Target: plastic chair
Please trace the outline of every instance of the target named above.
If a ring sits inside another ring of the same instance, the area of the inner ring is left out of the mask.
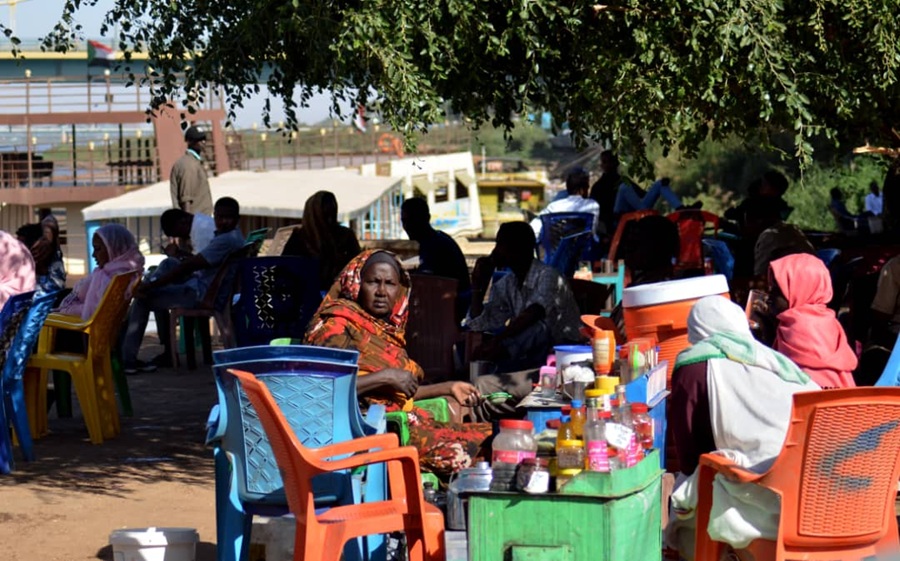
[[[457,279],[421,274],[412,274],[409,310],[409,318],[406,330],[406,349],[411,359],[420,364],[426,373],[427,381],[431,383],[447,381],[455,378],[454,346],[463,339],[456,319]]]
[[[297,522],[294,550],[294,561],[338,561],[345,544],[357,537],[401,530],[405,532],[409,553],[409,561],[441,560],[445,558],[442,514],[436,507],[424,501],[417,453],[414,447],[400,447],[394,434],[373,435],[315,449],[305,447],[292,429],[269,390],[251,374],[229,369],[228,374],[235,377],[256,411],[268,437],[282,474],[289,507]],[[312,481],[314,477],[386,462],[389,475],[390,498],[380,502],[337,506],[317,514]]]
[[[47,415],[46,392],[49,370],[68,372],[74,385],[92,444],[98,444],[120,433],[120,423],[114,395],[115,391],[111,361],[111,347],[118,339],[118,334],[130,301],[125,296],[130,286],[134,285],[139,278],[139,271],[115,276],[108,286],[96,310],[88,320],[83,320],[79,317],[55,313],[48,316],[41,331],[37,350],[28,362],[28,367],[39,368],[39,375],[25,374],[26,395],[33,434],[38,437],[47,433]],[[53,351],[57,329],[79,332],[87,338],[85,354],[77,354]]]
[[[719,227],[719,216],[704,210],[690,209],[670,213],[667,218],[678,226],[680,245],[679,256],[676,265],[676,270],[702,269],[704,265],[702,246],[702,240],[708,224],[712,225],[714,235],[718,233]]]
[[[238,347],[268,344],[272,339],[284,337],[302,337],[310,320],[321,302],[322,297],[318,285],[318,262],[313,258],[280,256],[243,259],[238,266],[239,295],[232,308],[235,342]]]
[[[826,267],[830,267],[833,261],[841,254],[841,250],[837,248],[824,248],[816,250],[815,255],[821,260],[822,260]]]
[[[887,363],[881,375],[874,385],[876,387],[900,386],[900,335],[898,335]]]
[[[19,331],[19,327],[23,322],[31,306],[35,291],[32,291],[11,296],[0,310],[0,430],[0,470],[0,474],[9,474],[13,467],[12,444],[9,429],[10,420],[16,421],[15,415],[11,420],[6,411],[5,398],[8,391],[5,379],[7,356],[14,345]],[[25,428],[27,432],[28,450],[23,446],[23,452],[27,455],[30,450],[31,440],[26,418]],[[18,433],[20,441],[23,435]],[[16,427],[17,432],[21,432],[17,425]]]
[[[215,461],[218,561],[239,561],[247,558],[253,514],[281,516],[289,512],[281,476],[269,443],[254,410],[243,393],[225,375],[226,369],[235,368],[253,372],[270,390],[288,418],[288,422],[303,444],[317,448],[385,431],[383,406],[372,407],[365,422],[359,413],[356,394],[357,353],[353,351],[297,345],[238,348],[216,352],[214,369],[220,403],[212,409],[208,426],[207,444],[213,444]],[[351,479],[347,472],[318,478],[313,483],[317,508],[361,502],[361,493],[357,478]],[[367,471],[365,500],[382,501],[387,491],[384,465],[374,465]],[[382,536],[371,536],[365,543],[369,561],[384,560],[386,552]],[[361,558],[360,544],[350,543],[345,550],[348,560]]]
[[[713,262],[714,268],[717,273],[725,275],[727,280],[731,281],[734,273],[734,258],[727,244],[722,239],[714,239],[706,238],[702,240],[702,245]]]
[[[617,227],[612,239],[608,253],[608,259],[612,261],[616,261],[618,254],[618,249],[628,223],[641,219],[647,216],[658,215],[656,210],[646,209],[623,214],[619,219]]]
[[[544,263],[551,265],[558,270],[565,276],[571,276],[579,259],[589,259],[594,217],[593,213],[571,212],[559,212],[539,215],[542,225],[541,233],[538,243],[538,251]]]
[[[707,454],[701,455],[699,470],[696,545],[696,559],[719,560],[725,544],[711,540],[707,531],[712,500],[712,481],[717,473],[733,481],[763,486],[779,494],[781,509],[777,541],[756,540],[737,554],[759,560],[803,559],[807,560],[860,559],[876,555],[896,554],[900,549],[895,508],[900,467],[900,388],[855,388],[794,394],[791,423],[781,452],[768,472],[760,474],[740,468],[722,456]]]
[[[178,307],[169,309],[169,326],[172,364],[176,367],[180,366],[180,362],[176,334],[176,328],[182,320],[185,343],[185,351],[188,369],[196,369],[194,333],[195,319],[201,319],[199,330],[204,361],[208,364],[212,362],[212,350],[209,320],[214,318],[226,347],[232,345],[232,333],[230,311],[230,304],[234,282],[234,271],[239,261],[250,256],[254,251],[254,242],[249,242],[233,252],[221,263],[202,300],[193,308]]]

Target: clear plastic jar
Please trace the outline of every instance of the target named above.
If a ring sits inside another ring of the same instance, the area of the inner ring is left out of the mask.
[[[650,417],[648,411],[648,405],[641,403],[631,403],[632,417],[632,424],[639,446],[646,452],[653,448],[654,442],[654,430],[653,421]]]
[[[536,458],[537,444],[533,436],[533,424],[526,420],[514,420],[504,419],[499,422],[500,432],[494,439],[492,447],[492,463],[499,462],[514,464],[518,464],[527,458]]]
[[[557,448],[557,465],[559,470],[575,469],[579,469],[583,468],[585,464],[584,445],[582,440],[565,440],[560,442]]]

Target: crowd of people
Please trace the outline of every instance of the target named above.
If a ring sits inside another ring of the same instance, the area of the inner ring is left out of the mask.
[[[282,254],[312,257],[319,263],[318,286],[324,299],[301,337],[306,344],[359,351],[358,393],[362,408],[376,402],[407,415],[412,443],[419,448],[423,468],[445,477],[473,463],[491,432],[490,420],[516,414],[515,404],[531,391],[541,365],[556,345],[586,342],[580,312],[569,279],[536,257],[535,248],[541,233],[541,221],[502,223],[492,252],[476,261],[471,272],[455,239],[431,227],[429,203],[419,198],[406,199],[401,210],[402,227],[418,245],[418,273],[457,279],[456,318],[462,329],[481,335],[479,345],[466,351],[473,360],[491,361],[494,371],[472,383],[461,379],[434,383],[407,352],[405,337],[410,308],[410,275],[396,255],[383,249],[362,249],[353,231],[338,223],[338,202],[333,194],[322,190],[306,201],[302,224],[293,231]],[[854,386],[859,356],[830,305],[834,298],[832,275],[803,231],[787,222],[791,209],[784,199],[788,180],[772,170],[751,186],[748,198],[723,216],[734,224],[734,277],[748,279],[745,288],[765,288],[769,299],[751,310],[752,318],[726,297],[714,296],[698,300],[687,321],[690,346],[678,356],[673,375],[669,417],[682,476],[673,498],[676,515],[668,533],[670,543],[690,558],[696,470],[700,454],[717,452],[752,470],[763,471],[779,452],[788,426],[793,393]],[[170,307],[192,307],[204,299],[213,277],[229,256],[244,246],[238,201],[226,196],[211,204],[205,176],[196,170],[205,135],[192,127],[186,136],[190,146],[173,177],[173,207],[161,216],[162,229],[174,242],[165,248],[166,259],[135,286],[121,346],[126,373],[150,371],[168,361],[168,330],[158,330],[166,352],[154,361],[137,360],[151,311],[166,326]],[[593,216],[591,232],[602,256],[624,213],[653,208],[661,198],[673,209],[686,209],[665,178],[653,183],[646,192],[619,173],[616,155],[608,151],[600,157],[602,176],[591,186],[589,172],[579,167],[568,173],[564,195],[549,203],[544,212],[585,212]],[[57,224],[51,215],[18,230],[17,237],[0,231],[0,306],[11,295],[32,290],[56,291],[66,282]],[[121,225],[107,224],[95,232],[91,241],[97,268],[59,299],[58,312],[88,318],[93,314],[113,276],[125,272],[143,272],[144,261],[133,235]],[[663,215],[650,215],[628,224],[620,248],[631,286],[649,285],[678,277],[679,229]],[[777,528],[777,500],[728,484],[715,501],[713,516],[719,537],[737,547],[755,537],[769,537]],[[885,264],[872,308],[894,338],[900,328],[900,256]],[[416,401],[445,397],[453,418],[440,423]],[[866,213],[875,217],[883,211],[877,187],[873,187]],[[500,391],[510,395],[508,403],[487,402],[483,396]],[[846,208],[836,192],[830,208],[843,219]],[[616,308],[610,319],[624,337],[622,311]]]

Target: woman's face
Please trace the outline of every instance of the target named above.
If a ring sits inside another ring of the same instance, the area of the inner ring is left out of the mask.
[[[100,237],[95,233],[92,239],[93,257],[99,267],[102,268],[110,259],[108,250]]]
[[[377,263],[365,268],[362,275],[360,291],[358,297],[358,302],[363,309],[378,319],[388,317],[393,309],[400,290],[400,283],[399,276],[394,267],[387,263]]]
[[[56,239],[56,235],[54,229],[49,226],[43,226],[43,238],[50,242],[55,243]]]

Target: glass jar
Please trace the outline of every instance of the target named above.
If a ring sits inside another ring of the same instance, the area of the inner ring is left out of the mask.
[[[583,440],[562,440],[557,447],[557,464],[559,470],[576,469],[583,468],[585,463],[584,448]]]
[[[650,418],[647,405],[642,403],[631,403],[632,417],[632,424],[638,444],[644,451],[648,451],[652,449],[654,444],[654,427],[652,418]]]
[[[521,491],[534,494],[546,493],[549,489],[549,473],[546,460],[542,458],[529,458],[524,460],[518,467],[516,474],[516,488]]]
[[[518,464],[527,458],[536,458],[537,444],[533,436],[533,423],[526,420],[516,420],[504,419],[499,422],[500,430],[499,434],[494,438],[492,446],[492,463],[499,462],[511,464]]]

